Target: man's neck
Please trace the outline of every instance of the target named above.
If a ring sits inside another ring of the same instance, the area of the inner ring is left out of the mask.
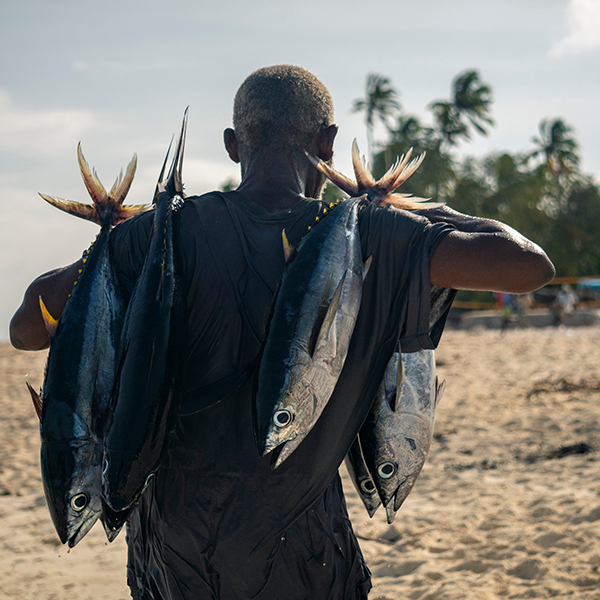
[[[300,165],[291,157],[281,154],[264,152],[252,158],[244,167],[242,181],[238,189],[245,197],[262,206],[269,211],[274,212],[285,210],[289,208],[305,197],[310,197],[318,193],[318,186],[316,182],[311,180],[311,175],[308,163]]]

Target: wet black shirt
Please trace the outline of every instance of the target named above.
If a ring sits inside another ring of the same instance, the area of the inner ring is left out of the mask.
[[[143,497],[130,522],[128,578],[134,598],[174,600],[222,599],[293,600],[349,599],[365,597],[370,587],[369,575],[348,519],[337,470],[362,423],[399,337],[404,353],[434,347],[437,340],[430,337],[429,313],[430,301],[429,260],[442,237],[452,228],[403,211],[362,205],[359,222],[363,260],[374,257],[364,284],[362,302],[344,368],[334,392],[316,425],[296,451],[274,472],[270,467],[270,457],[259,458],[254,438],[251,409],[253,377],[225,399],[198,413],[180,418],[169,453]],[[187,398],[250,365],[258,356],[269,318],[272,301],[284,268],[282,228],[293,246],[332,209],[319,201],[302,199],[290,209],[273,214],[235,192],[209,194],[187,199],[181,214],[181,243],[185,253],[181,270],[188,311],[189,341],[185,380]],[[111,255],[126,293],[130,293],[142,267],[152,227],[152,212],[118,225],[111,237]]]

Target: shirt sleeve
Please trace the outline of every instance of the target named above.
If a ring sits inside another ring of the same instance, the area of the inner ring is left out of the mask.
[[[449,291],[442,294],[431,285],[429,263],[439,243],[455,227],[445,223],[430,223],[427,219],[404,210],[398,210],[391,207],[381,208],[370,205],[364,208],[361,214],[361,241],[365,258],[372,254],[377,263],[376,280],[370,284],[376,289],[371,290],[379,300],[377,310],[388,311],[392,320],[390,327],[396,330],[401,352],[414,352],[425,349],[435,349],[439,341],[454,294]]]

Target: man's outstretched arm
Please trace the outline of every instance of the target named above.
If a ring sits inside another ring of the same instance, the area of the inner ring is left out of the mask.
[[[74,284],[84,263],[80,260],[66,267],[57,269],[40,276],[31,283],[27,289],[22,303],[13,316],[10,325],[10,339],[13,346],[21,350],[41,350],[47,348],[50,342],[42,317],[39,302],[40,295],[47,309],[55,319],[59,318],[73,289]]]
[[[510,227],[497,221],[464,215],[445,206],[441,208],[417,211],[432,222],[447,222],[453,224],[458,230],[449,234],[441,241],[430,262],[430,274],[432,284],[441,287],[469,290],[484,290],[517,294],[531,292],[550,282],[554,278],[555,272],[553,264],[541,248]]]

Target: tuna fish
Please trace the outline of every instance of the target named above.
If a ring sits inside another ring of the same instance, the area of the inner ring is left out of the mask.
[[[346,456],[345,463],[351,479],[370,517],[374,517],[373,516],[381,504],[381,500],[371,474],[367,466],[364,456],[360,439],[360,435],[357,435]]]
[[[435,373],[434,350],[424,350],[416,353],[404,354],[395,353],[388,364],[373,407],[346,458],[346,463],[353,482],[370,516],[374,514],[382,502],[386,508],[388,523],[392,522],[397,511],[410,492],[422,468],[430,447],[435,409],[443,393],[445,381],[438,388]],[[426,200],[392,192],[414,173],[423,160],[424,155],[409,162],[413,149],[398,160],[379,181],[375,181],[360,158],[358,147],[354,140],[352,154],[356,183],[322,162],[309,156],[314,165],[333,182],[350,195],[365,194],[368,200],[380,206],[389,204],[397,208],[409,210],[442,205]],[[450,291],[436,288],[432,290],[432,307],[430,313],[430,329],[437,322],[446,306]]]
[[[389,524],[393,521],[395,514],[410,492],[425,462],[432,440],[435,411],[445,388],[445,381],[438,388],[435,372],[434,350],[423,350],[415,353],[394,354],[386,369],[386,374],[376,396],[373,407],[360,431],[360,438],[368,471],[372,474],[375,486],[386,510]]]
[[[186,348],[185,332],[186,322],[183,299],[179,281],[179,256],[178,243],[179,211],[183,204],[183,189],[181,174],[187,117],[186,109],[179,141],[167,179],[163,182],[164,164],[155,198],[154,226],[146,259],[127,308],[122,336],[118,372],[113,396],[114,412],[105,442],[106,459],[103,479],[105,499],[114,511],[125,511],[131,507],[143,492],[148,482],[157,469],[167,449],[170,437],[178,418],[181,398],[180,383]]]
[[[280,452],[274,455],[274,468],[280,465],[298,446],[313,427],[330,398],[344,364],[359,308],[362,294],[362,282],[370,261],[363,265],[358,229],[358,198],[341,203],[305,236],[287,263],[275,303],[259,370],[255,406],[255,414],[260,451],[266,454],[281,446]],[[291,253],[288,247],[286,257]]]
[[[133,215],[148,210],[146,206],[122,206],[123,201],[132,183],[136,166],[136,157],[129,163],[125,176],[120,175],[110,192],[106,192],[95,173],[91,173],[79,146],[78,159],[83,178],[94,204],[88,205],[44,195],[44,199],[62,210],[102,225],[96,240],[84,254],[84,265],[59,321],[49,314],[40,298],[42,313],[51,341],[41,397],[28,385],[40,422],[42,479],[47,503],[51,517],[61,542],[73,547],[83,538],[103,512],[101,477],[103,450],[103,438],[107,409],[114,379],[116,349],[125,310],[108,255],[109,232],[113,225]]]

